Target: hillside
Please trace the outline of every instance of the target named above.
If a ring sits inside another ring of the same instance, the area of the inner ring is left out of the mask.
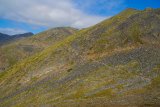
[[[79,31],[58,41],[42,51],[32,55],[17,63],[4,72],[0,73],[0,106],[16,106],[20,107],[37,106],[75,107],[89,107],[118,106],[122,105],[131,106],[156,106],[160,105],[160,9],[146,9],[142,11],[128,8],[119,14],[96,25]]]
[[[35,35],[31,32],[29,32],[27,33],[21,34],[11,35],[12,39],[16,40],[16,39],[28,37]]]
[[[25,35],[13,35],[13,37],[12,38],[16,39],[15,40],[0,47],[0,70],[1,72],[5,70],[16,63],[17,62],[29,56],[41,51],[49,46],[54,44],[60,40],[65,38],[70,35],[76,32],[77,30],[78,29],[67,27],[63,27],[61,28],[57,28],[51,29],[33,36],[29,37],[30,35],[30,33],[26,33]],[[17,39],[20,38],[22,39]]]

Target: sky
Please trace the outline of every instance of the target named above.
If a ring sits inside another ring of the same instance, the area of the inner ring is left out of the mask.
[[[111,17],[117,14],[127,8],[133,8],[137,9],[142,10],[148,7],[155,8],[160,8],[160,0],[0,0],[0,32],[3,33],[11,35],[23,33],[28,32],[38,33],[51,28],[60,27],[66,27],[85,28],[91,26]]]

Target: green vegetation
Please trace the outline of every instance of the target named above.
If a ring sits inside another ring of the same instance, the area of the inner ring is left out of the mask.
[[[114,93],[112,89],[107,89],[102,91],[101,91],[91,96],[92,97],[102,97],[106,96],[110,98],[111,97],[113,97]]]
[[[132,25],[131,28],[131,37],[135,43],[138,43],[143,44],[142,40],[140,39],[142,35],[142,33],[138,24],[136,23]]]

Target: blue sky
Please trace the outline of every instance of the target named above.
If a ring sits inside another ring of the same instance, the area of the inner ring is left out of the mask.
[[[0,0],[0,32],[8,34],[15,34],[27,32],[39,33],[40,32],[50,28],[65,26],[69,26],[78,28],[82,28],[86,27],[91,26],[120,12],[127,8],[133,8],[142,10],[148,7],[156,8],[160,8],[160,0]]]

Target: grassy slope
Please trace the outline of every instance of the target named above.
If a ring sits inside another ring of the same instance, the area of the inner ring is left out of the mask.
[[[45,105],[54,106],[54,105],[63,107],[70,106],[94,106],[115,104],[122,105],[120,104],[143,105],[159,104],[159,76],[160,54],[159,37],[154,39],[157,35],[157,31],[159,31],[159,10],[153,10],[139,11],[131,9],[128,9],[116,16],[92,27],[80,31],[75,34],[70,36],[65,39],[58,42],[39,53],[23,60],[15,65],[7,71],[0,74],[0,90],[1,106],[7,106],[11,105],[18,106],[41,106]],[[152,17],[157,20],[150,19]],[[138,21],[135,24],[134,20]]]
[[[72,34],[76,32],[77,30],[73,28],[68,27],[64,28],[59,28],[51,29],[47,31],[43,32],[28,38],[22,39],[24,40],[19,40],[3,46],[1,47],[0,48],[0,71],[2,71],[13,65],[20,60],[21,60],[27,57],[39,52],[43,50],[49,46],[54,44],[62,39],[63,39]]]

